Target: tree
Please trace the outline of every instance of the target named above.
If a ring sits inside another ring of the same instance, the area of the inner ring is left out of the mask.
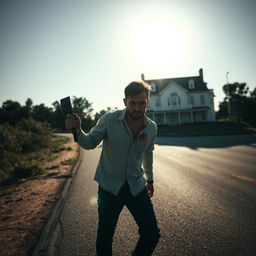
[[[256,99],[256,86],[252,92],[250,92],[250,95],[252,99]]]
[[[229,101],[230,106],[230,110],[231,118],[239,120],[241,120],[242,117],[245,110],[246,102],[247,97],[246,96],[249,90],[249,88],[246,83],[240,83],[236,82],[232,84],[226,84],[223,86],[223,90],[226,96],[224,100],[225,101]]]
[[[228,102],[226,98],[221,102],[219,104],[219,110],[218,110],[216,115],[217,119],[224,119],[228,118],[229,113],[228,112]]]
[[[255,117],[254,110],[256,107],[256,91],[255,87],[254,90],[248,94],[249,90],[249,88],[246,83],[240,83],[236,82],[232,84],[226,84],[223,86],[223,90],[226,96],[223,101],[224,102],[220,102],[219,106],[219,110],[217,113],[217,118],[227,118],[228,116],[227,105],[228,107],[228,101],[230,101],[231,118],[234,120],[241,121],[245,121],[251,124],[255,125]]]
[[[72,99],[73,111],[76,113],[80,116],[82,122],[82,126],[84,130],[88,131],[93,126],[92,111],[93,111],[92,104],[86,98],[80,97],[79,98],[74,96],[73,97]]]
[[[61,109],[61,106],[59,101],[56,101],[52,103],[53,107],[54,107],[53,114],[53,121],[52,123],[53,127],[59,131],[64,131],[66,130],[65,125],[65,117]]]
[[[223,90],[227,98],[229,95],[231,98],[235,96],[246,96],[249,90],[249,88],[246,83],[240,83],[236,82],[232,84],[226,84],[223,86]]]
[[[13,126],[15,126],[23,117],[22,112],[22,108],[19,102],[14,101],[10,100],[6,100],[8,101],[3,102],[2,107],[0,111],[0,123],[8,123]]]
[[[80,117],[85,119],[87,118],[91,118],[91,114],[93,110],[92,105],[86,98],[81,97],[77,98],[78,97],[73,96],[72,101],[73,107],[73,111],[77,113]]]
[[[33,103],[31,99],[29,98],[28,98],[25,103],[25,106],[21,106],[22,118],[22,119],[32,117],[33,105]]]
[[[34,120],[35,120],[43,122],[49,122],[47,123],[52,124],[53,118],[53,109],[48,107],[43,104],[39,104],[41,105],[35,105],[33,108],[32,116]]]

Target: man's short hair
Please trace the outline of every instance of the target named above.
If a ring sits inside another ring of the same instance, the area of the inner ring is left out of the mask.
[[[130,96],[132,97],[141,93],[145,92],[148,98],[150,96],[151,86],[147,83],[144,81],[134,81],[130,83],[126,86],[124,93],[125,93],[125,98],[128,98]]]

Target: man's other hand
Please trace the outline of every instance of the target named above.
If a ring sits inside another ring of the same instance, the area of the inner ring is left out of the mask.
[[[147,182],[146,187],[149,197],[153,197],[154,189],[154,187],[152,183],[148,183]]]

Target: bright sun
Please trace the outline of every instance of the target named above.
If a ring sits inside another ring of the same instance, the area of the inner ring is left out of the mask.
[[[185,41],[184,35],[188,33],[184,28],[184,24],[176,19],[177,17],[174,12],[170,15],[170,13],[162,8],[157,9],[153,8],[149,11],[141,12],[129,16],[125,25],[125,32],[123,39],[126,45],[125,50],[125,54],[127,58],[132,58],[133,64],[136,59],[136,64],[139,68],[151,73],[163,72],[174,68],[181,64],[185,59],[184,55]]]
[[[162,20],[152,20],[138,25],[136,29],[136,41],[134,47],[137,56],[138,56],[144,60],[144,62],[149,62],[155,65],[159,65],[162,67],[167,65],[170,63],[176,62],[182,53],[183,42],[182,37],[177,25],[175,24],[168,23]]]

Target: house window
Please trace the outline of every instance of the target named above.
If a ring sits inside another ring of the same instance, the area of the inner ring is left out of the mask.
[[[161,100],[159,95],[157,98],[156,96],[156,106],[161,106]]]
[[[194,105],[194,96],[192,95],[190,95],[190,104],[193,105]]]
[[[168,106],[172,106],[170,105],[174,106],[181,105],[181,101],[180,96],[177,95],[177,93],[172,93],[168,99],[167,100]]]
[[[205,105],[205,96],[204,95],[200,95],[200,101],[201,105]]]
[[[180,95],[179,97],[176,93],[172,93],[171,96],[171,102],[172,106],[174,106],[181,105]]]
[[[188,81],[189,89],[195,89],[195,84],[193,79],[191,79]]]
[[[171,96],[171,101],[173,106],[176,106],[177,104],[177,94],[176,93],[172,93]]]

